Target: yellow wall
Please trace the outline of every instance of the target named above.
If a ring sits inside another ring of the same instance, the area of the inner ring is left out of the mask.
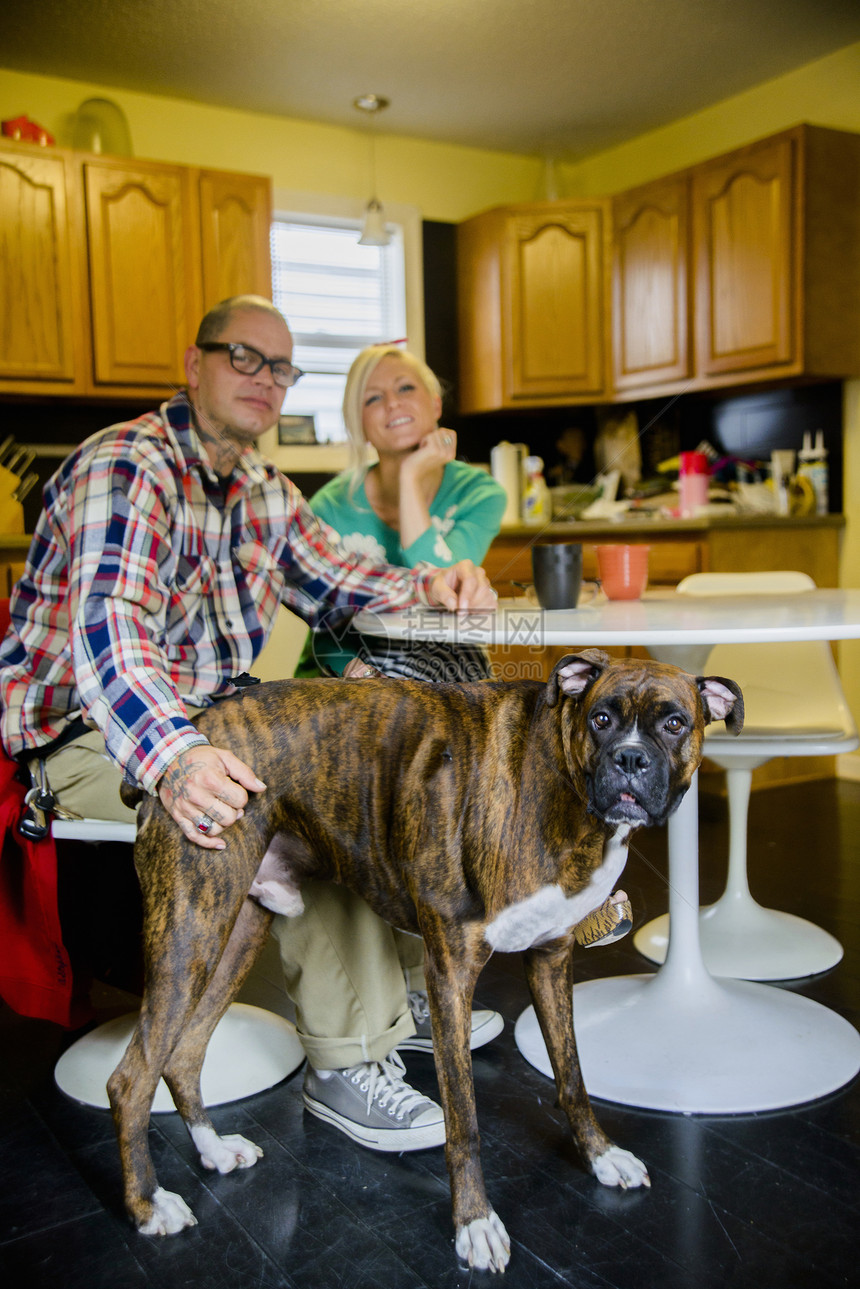
[[[369,159],[366,133],[299,120],[223,109],[183,100],[140,94],[106,86],[0,69],[0,119],[25,113],[52,132],[60,146],[71,145],[73,115],[79,103],[89,96],[110,97],[122,107],[128,119],[136,156],[272,175],[276,187],[352,197],[369,196]],[[561,196],[606,195],[684,167],[801,121],[860,131],[860,42],[786,75],[577,164],[557,165],[556,176]],[[545,186],[542,159],[379,134],[377,138],[377,186],[381,199],[418,205],[424,218],[457,221],[495,204],[540,199]]]
[[[678,121],[574,165],[560,167],[560,186],[565,196],[607,195],[683,168],[801,122],[860,132],[860,42]]]
[[[363,198],[371,196],[369,146],[366,133],[298,120],[212,107],[184,100],[140,94],[109,87],[0,69],[0,120],[26,114],[53,134],[59,146],[71,146],[73,114],[84,99],[95,96],[111,98],[122,108],[128,120],[135,154],[139,157],[271,175],[277,188]],[[541,195],[543,170],[537,158],[395,137],[378,132],[376,147],[377,193],[382,200],[418,205],[424,218],[457,222],[482,209],[512,200],[530,201]]]

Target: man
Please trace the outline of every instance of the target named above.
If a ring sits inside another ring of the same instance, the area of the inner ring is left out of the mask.
[[[187,388],[154,412],[94,434],[65,461],[49,483],[23,576],[11,597],[12,626],[0,649],[0,739],[11,756],[45,747],[49,781],[60,806],[88,817],[133,819],[117,797],[121,777],[156,795],[187,836],[206,849],[225,849],[224,834],[241,815],[250,794],[266,790],[256,772],[226,748],[212,747],[188,717],[231,691],[231,678],[252,669],[282,602],[314,626],[322,614],[367,607],[381,611],[420,602],[453,610],[491,606],[495,601],[485,574],[466,560],[445,570],[411,571],[339,556],[330,530],[312,514],[297,489],[256,451],[256,438],[277,421],[285,391],[302,375],[292,364],[292,338],[282,315],[263,297],[241,296],[223,302],[207,314],[185,356]],[[391,930],[349,892],[320,882],[304,893],[307,910],[301,919],[277,919],[287,978],[310,1063],[305,1094],[309,1108],[365,1144],[384,1150],[395,1106],[399,1141],[408,1125],[410,1148],[441,1144],[445,1137],[440,1108],[405,1084],[397,1044],[417,1038]],[[475,1013],[475,1045],[497,1034],[501,1020],[492,1013]],[[80,715],[87,729],[66,743],[69,726]],[[420,1016],[420,981],[412,980],[413,1003]]]

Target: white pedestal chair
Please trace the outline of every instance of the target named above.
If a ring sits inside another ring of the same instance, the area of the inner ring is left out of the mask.
[[[233,1003],[219,1023],[209,1043],[202,1070],[201,1086],[204,1103],[210,1107],[239,1099],[270,1088],[295,1071],[305,1057],[294,1027],[284,1018],[258,1007]],[[121,1059],[137,1021],[137,1013],[129,1013],[106,1022],[81,1037],[67,1049],[55,1066],[55,1079],[61,1090],[74,1100],[100,1108],[109,1108],[106,1086],[108,1078]],[[52,832],[55,839],[73,839],[94,842],[134,842],[135,825],[87,819],[79,821],[53,821]],[[167,1085],[160,1081],[152,1108],[155,1113],[175,1110]]]
[[[202,1070],[201,1085],[204,1103],[211,1106],[236,1100],[270,1088],[295,1071],[305,1058],[294,1026],[287,1019],[262,1008],[242,1003],[232,1003],[210,1040]],[[74,1100],[107,1109],[106,1081],[121,1058],[136,1025],[137,1013],[130,1013],[102,1024],[76,1041],[60,1058],[54,1072],[59,1088]],[[251,670],[261,681],[291,677],[307,634],[307,624],[282,607],[269,641]],[[52,821],[53,838],[98,842],[134,842],[135,825],[87,819],[79,821]],[[159,1082],[153,1106],[155,1112],[174,1111],[174,1104],[164,1081]]]
[[[845,701],[829,643],[815,641],[798,643],[717,645],[694,659],[682,649],[654,649],[655,656],[694,671],[726,676],[740,683],[745,699],[745,725],[739,738],[729,735],[722,724],[707,728],[704,754],[727,772],[730,839],[727,889],[716,904],[700,909],[701,946],[705,963],[711,974],[760,981],[800,978],[827,970],[840,961],[843,952],[838,940],[821,928],[797,916],[762,907],[751,896],[747,876],[747,825],[752,771],[775,756],[821,756],[853,751],[860,743],[856,726]],[[679,584],[677,592],[690,595],[756,595],[798,593],[814,588],[814,581],[802,572],[779,572],[691,575]],[[633,936],[637,949],[653,962],[665,962],[669,932],[669,914],[647,923]]]

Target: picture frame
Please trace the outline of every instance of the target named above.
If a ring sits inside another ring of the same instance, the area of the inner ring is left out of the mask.
[[[278,419],[277,440],[279,446],[285,446],[297,444],[313,444],[317,443],[315,428],[315,418],[313,414],[302,415],[292,414],[281,414]]]

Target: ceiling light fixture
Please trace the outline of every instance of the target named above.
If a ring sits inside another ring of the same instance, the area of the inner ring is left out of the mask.
[[[384,207],[376,195],[376,166],[374,120],[378,113],[389,106],[389,100],[376,94],[363,94],[353,100],[353,106],[370,118],[369,138],[370,151],[371,198],[365,209],[364,219],[359,244],[364,245],[384,246],[390,243],[391,235],[386,228]]]

